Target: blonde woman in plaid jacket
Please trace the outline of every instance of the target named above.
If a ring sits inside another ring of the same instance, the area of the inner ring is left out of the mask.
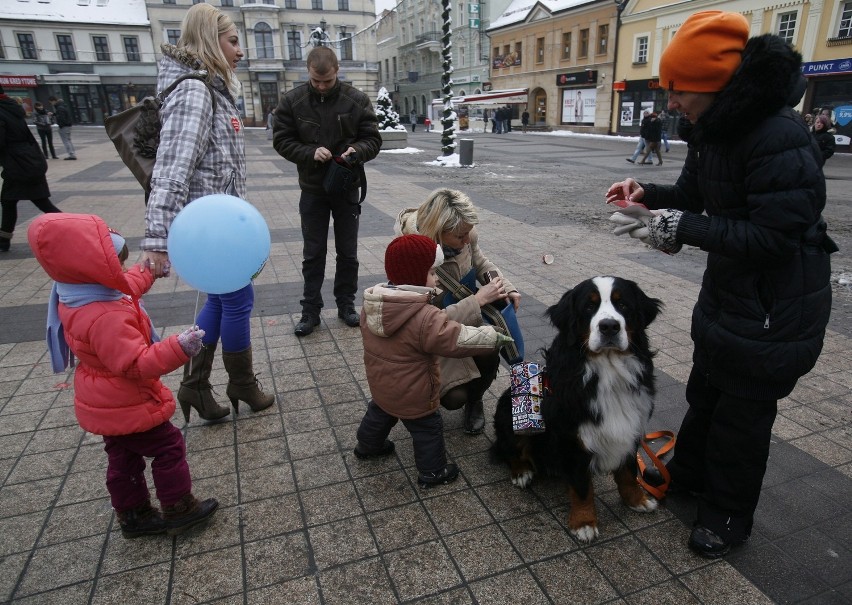
[[[158,90],[162,91],[183,74],[206,70],[208,85],[197,79],[184,79],[166,99],[161,110],[162,130],[146,213],[146,233],[141,245],[146,260],[158,276],[169,272],[167,241],[169,228],[176,215],[186,204],[206,195],[226,193],[246,199],[246,170],[243,125],[236,103],[241,88],[233,70],[243,56],[236,27],[229,17],[209,4],[201,3],[188,9],[177,45],[162,44],[163,57],[159,63]],[[215,350],[221,336],[224,363],[229,379],[226,393],[237,412],[239,400],[247,403],[255,412],[274,404],[274,396],[262,393],[253,369],[250,329],[250,318],[254,300],[253,288],[251,284],[234,293],[209,295],[195,322],[205,331],[203,350],[185,366],[178,399],[187,422],[192,407],[203,420],[218,420],[230,414],[228,408],[217,405],[209,382]]]

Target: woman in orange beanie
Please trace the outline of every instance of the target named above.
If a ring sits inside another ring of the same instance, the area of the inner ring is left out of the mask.
[[[762,35],[749,39],[749,23],[742,15],[716,11],[696,13],[685,21],[660,58],[660,82],[669,92],[668,109],[682,112],[681,137],[688,142],[688,153],[682,173],[674,185],[641,184],[630,178],[611,186],[606,201],[639,201],[652,210],[651,217],[617,229],[672,255],[685,244],[707,251],[707,266],[692,321],[693,368],[686,387],[687,411],[680,429],[676,451],[668,466],[675,489],[699,494],[697,520],[689,539],[690,548],[708,558],[720,557],[749,538],[764,476],[778,400],[791,394],[799,378],[811,370],[820,354],[831,307],[830,253],[836,250],[821,215],[826,199],[822,154],[803,120],[793,109],[804,92],[800,55],[778,36]],[[612,217],[624,226],[625,216]]]

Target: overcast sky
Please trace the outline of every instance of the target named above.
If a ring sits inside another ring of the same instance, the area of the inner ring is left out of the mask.
[[[393,8],[397,4],[397,0],[376,0],[376,15],[380,15],[383,10],[388,10]]]

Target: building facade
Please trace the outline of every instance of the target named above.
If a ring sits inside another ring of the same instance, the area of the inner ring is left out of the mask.
[[[154,92],[156,77],[156,59],[144,0],[41,0],[28,2],[4,2],[0,16],[0,81],[7,94],[20,99],[29,115],[35,102],[40,101],[46,105],[50,96],[62,97],[71,111],[75,122],[81,124],[102,124],[104,117],[118,112],[136,103],[138,99]]]

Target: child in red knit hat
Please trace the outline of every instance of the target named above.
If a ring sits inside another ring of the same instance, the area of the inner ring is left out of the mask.
[[[388,282],[365,290],[361,320],[365,369],[372,396],[357,433],[356,457],[363,459],[386,456],[394,452],[395,444],[386,437],[400,419],[412,437],[419,485],[424,488],[452,482],[458,477],[459,468],[447,462],[443,433],[443,421],[439,411],[440,399],[439,357],[464,357],[490,353],[513,340],[489,326],[471,327],[449,320],[445,312],[431,304],[436,284],[435,269],[444,261],[441,247],[426,236],[411,234],[395,238],[386,249],[385,265]]]

